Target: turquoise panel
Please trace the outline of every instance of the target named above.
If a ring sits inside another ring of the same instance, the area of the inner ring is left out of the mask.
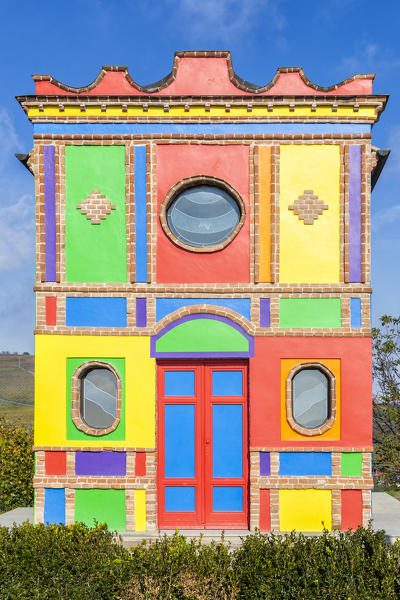
[[[351,321],[351,327],[354,328],[361,328],[362,325],[361,320],[361,299],[359,298],[352,298],[350,299]]]
[[[249,321],[251,321],[250,308],[250,298],[244,298],[234,299],[232,298],[156,298],[156,320],[159,321],[167,315],[177,310],[181,307],[202,304],[226,307],[243,316]]]
[[[213,396],[243,396],[243,376],[242,371],[212,371],[212,392]]]
[[[195,511],[195,487],[166,486],[165,489],[165,511],[170,512],[174,512],[178,511],[185,512],[190,512]]]
[[[212,411],[213,425],[213,439],[212,443],[213,451],[213,477],[217,478],[238,477],[243,477],[243,408],[241,404],[233,405],[213,405]]]
[[[44,520],[44,524],[45,523],[65,524],[65,488],[45,488]]]
[[[213,486],[213,512],[239,512],[243,511],[243,487],[219,487]]]
[[[176,477],[185,477],[190,478],[195,476],[195,405],[165,405],[165,477],[169,478]]]
[[[164,390],[165,396],[195,396],[195,375],[194,371],[165,371],[164,386]]]
[[[280,452],[279,457],[280,464],[279,467],[279,475],[298,476],[306,476],[321,475],[332,476],[331,452]]]

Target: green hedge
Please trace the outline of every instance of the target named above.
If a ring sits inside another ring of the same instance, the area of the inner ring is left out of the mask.
[[[203,544],[201,540],[190,541],[177,534],[137,546],[127,551],[105,526],[89,529],[80,523],[70,526],[50,526],[25,524],[9,531],[0,527],[0,599],[5,600],[117,600],[386,600],[398,600],[400,596],[400,542],[392,546],[385,543],[384,533],[361,529],[355,532],[335,535],[328,533],[315,537],[291,534],[284,536],[254,534],[245,538],[241,546],[234,550],[224,543]]]
[[[33,441],[33,434],[30,428],[21,424],[13,424],[6,422],[4,418],[0,417],[0,513],[22,506],[33,506],[33,492],[32,481],[34,473],[34,456],[32,451]]]

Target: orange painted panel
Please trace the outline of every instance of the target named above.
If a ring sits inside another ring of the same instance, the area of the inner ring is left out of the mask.
[[[372,446],[372,376],[371,371],[372,351],[370,338],[277,337],[271,338],[255,337],[255,357],[250,359],[249,371],[250,391],[250,447],[277,447],[288,446],[288,441],[281,438],[281,359],[292,359],[301,360],[305,357],[316,361],[322,357],[340,360],[341,400],[340,439],[334,440],[318,439],[314,437],[300,436],[301,440],[290,440],[290,446],[353,446]]]
[[[250,282],[250,240],[249,229],[250,215],[249,192],[249,147],[237,145],[178,145],[170,144],[157,146],[157,190],[158,208],[172,186],[183,179],[194,176],[203,175],[216,177],[229,183],[242,197],[246,210],[246,217],[243,227],[233,241],[220,251],[208,253],[199,253],[188,251],[173,244],[163,230],[157,217],[157,267],[156,282],[161,283],[213,283]]]
[[[300,434],[292,429],[289,424],[286,417],[286,380],[292,368],[301,363],[312,362],[316,360],[326,366],[333,374],[336,380],[336,420],[332,427],[327,431],[321,435],[312,437],[313,440],[340,440],[340,394],[341,390],[340,369],[340,359],[331,359],[322,357],[314,358],[304,357],[293,359],[281,359],[281,432],[282,440],[299,441],[309,440],[309,437]]]
[[[363,504],[362,497],[362,490],[341,490],[341,501],[342,505],[341,514],[342,521],[341,525],[341,529],[346,532],[349,529],[355,529],[362,524],[362,508]]]
[[[271,165],[271,146],[259,146],[258,149],[259,209],[259,265],[258,282],[271,282],[270,268],[271,256],[271,241],[270,237],[271,233],[270,213],[271,209],[270,205]]]

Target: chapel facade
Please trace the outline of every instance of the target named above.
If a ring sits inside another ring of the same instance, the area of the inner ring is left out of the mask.
[[[141,86],[132,79],[126,67],[105,66],[92,84],[76,89],[45,75],[34,76],[36,94],[17,97],[34,128],[34,150],[20,157],[36,178],[36,257],[35,522],[107,522],[110,528],[123,532],[168,529],[234,529],[270,531],[318,531],[367,525],[371,517],[372,400],[370,306],[370,193],[388,154],[371,146],[371,129],[386,106],[387,96],[372,94],[373,75],[358,75],[326,88],[312,83],[300,68],[279,68],[269,84],[259,87],[235,75],[229,52],[177,52],[171,74],[151,85]]]

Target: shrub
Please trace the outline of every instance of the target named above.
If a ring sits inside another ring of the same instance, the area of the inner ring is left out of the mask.
[[[19,527],[15,526],[9,531],[5,528],[0,528],[0,599],[5,600],[26,600],[30,599],[51,600],[91,600],[116,599],[119,586],[127,581],[129,569],[129,552],[114,540],[113,533],[108,531],[104,524],[91,529],[80,523],[69,526],[57,525],[33,525],[26,523]]]
[[[13,509],[20,506],[33,506],[33,492],[32,481],[34,473],[34,456],[32,451],[33,441],[33,434],[31,429],[24,425],[20,424],[13,424],[6,422],[4,418],[0,417],[0,513]]]
[[[183,536],[176,533],[171,537],[165,536],[152,543],[145,543],[131,549],[131,563],[130,567],[133,578],[129,585],[125,588],[121,596],[122,600],[160,599],[233,600],[237,599],[236,590],[232,578],[231,559],[229,544],[213,542],[209,545],[203,545],[201,536],[198,540],[188,540]]]
[[[34,526],[27,523],[9,530],[0,527],[0,600],[252,600],[398,600],[400,596],[400,541],[392,546],[385,543],[384,533],[360,528],[355,532],[336,534],[325,533],[315,537],[292,534],[281,536],[254,534],[245,538],[240,547],[234,550],[222,541],[205,546],[201,539],[188,540],[179,534],[140,544],[128,552],[103,524],[91,529],[80,523],[69,526],[43,525]]]

